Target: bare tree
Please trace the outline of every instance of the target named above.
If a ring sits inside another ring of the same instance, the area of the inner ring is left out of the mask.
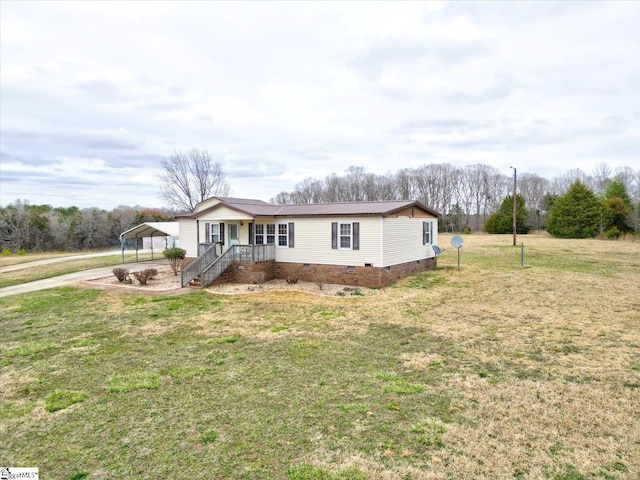
[[[593,171],[594,186],[595,188],[594,192],[598,195],[602,195],[605,193],[607,186],[611,181],[611,177],[612,171],[608,164],[604,162],[597,164]]]
[[[159,176],[162,182],[160,197],[173,207],[180,211],[192,211],[197,204],[213,196],[227,196],[231,188],[226,180],[226,175],[218,162],[214,162],[212,155],[206,150],[193,149],[187,153],[177,150],[161,162],[164,172]]]

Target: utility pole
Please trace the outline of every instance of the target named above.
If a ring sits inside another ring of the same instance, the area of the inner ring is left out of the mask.
[[[516,215],[517,211],[516,206],[516,187],[517,169],[514,167],[509,167],[514,170],[513,191],[513,198],[512,196],[513,204],[513,246],[516,246],[516,240],[517,228]]]

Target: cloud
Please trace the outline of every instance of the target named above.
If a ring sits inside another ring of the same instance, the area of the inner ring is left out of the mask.
[[[364,165],[369,172],[381,174],[404,168],[445,161],[460,166],[485,161],[506,168],[517,158],[519,172],[549,173],[547,166],[588,169],[599,162],[636,165],[640,134],[640,65],[638,58],[640,5],[636,2],[468,3],[403,2],[397,3],[290,3],[140,2],[123,5],[109,2],[8,2],[2,4],[0,71],[0,132],[1,146],[0,203],[28,195],[33,203],[96,205],[157,204],[159,161],[176,149],[207,148],[225,168],[234,194],[267,199],[307,178],[343,172],[347,165]]]
[[[448,95],[447,98],[452,102],[456,103],[479,104],[508,98],[515,91],[515,82],[511,79],[502,79],[493,82],[488,86],[477,93],[469,93],[457,91]]]

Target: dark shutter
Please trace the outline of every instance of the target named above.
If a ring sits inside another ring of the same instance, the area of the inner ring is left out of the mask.
[[[337,249],[338,247],[338,223],[336,222],[332,222],[331,227],[331,239],[332,249]]]
[[[426,243],[426,238],[427,226],[427,222],[425,221],[423,221],[423,245],[427,244]]]
[[[249,244],[252,245],[254,244],[254,223],[252,222],[251,221],[248,225]]]
[[[294,223],[290,222],[289,224],[288,222],[288,247],[290,248],[294,248]]]
[[[210,223],[205,223],[205,242],[203,243],[207,243],[211,242],[210,229]]]
[[[352,226],[353,230],[353,250],[359,250],[359,222],[353,222]]]
[[[221,242],[223,246],[225,243],[225,227],[224,223],[221,222],[219,225],[220,242]]]

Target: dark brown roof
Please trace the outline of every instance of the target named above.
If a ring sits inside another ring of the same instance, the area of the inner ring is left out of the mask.
[[[245,213],[253,217],[290,217],[313,216],[362,216],[389,215],[407,208],[415,206],[433,215],[438,216],[437,212],[415,201],[387,201],[353,202],[313,204],[277,205],[270,204],[260,200],[219,197],[220,203],[201,211],[179,216],[183,218],[195,218],[223,206]]]

